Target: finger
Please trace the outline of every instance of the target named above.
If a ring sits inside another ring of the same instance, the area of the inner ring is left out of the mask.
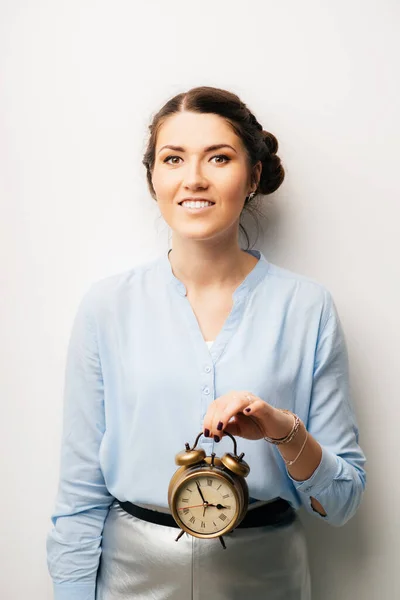
[[[271,413],[271,409],[270,405],[261,399],[257,399],[243,409],[243,414],[246,416],[251,416],[255,418],[264,420],[269,417]]]
[[[209,430],[209,436],[211,437],[216,436],[221,437],[221,432],[218,428],[219,420],[220,420],[218,415],[222,414],[226,405],[231,401],[231,392],[215,399],[208,409],[207,414],[204,420],[205,427]]]
[[[210,406],[209,406],[203,422],[203,429],[205,437],[211,437],[212,435],[212,428],[213,416],[216,409],[216,406],[217,402],[213,401]]]
[[[242,428],[240,424],[240,418],[238,418],[240,414],[239,412],[239,415],[232,417],[224,428],[224,432],[230,433],[232,435],[241,437],[242,435]]]
[[[233,392],[225,403],[221,403],[216,409],[213,415],[213,419],[211,424],[213,435],[217,435],[221,438],[223,434],[223,430],[227,425],[230,419],[237,414],[242,412],[247,405],[248,407],[249,399],[246,397],[250,394],[246,391],[242,392]]]

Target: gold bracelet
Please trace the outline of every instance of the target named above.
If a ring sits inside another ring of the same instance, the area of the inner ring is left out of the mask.
[[[286,465],[286,466],[290,466],[294,464],[297,460],[301,454],[306,444],[308,437],[308,432],[306,429],[306,436],[303,444],[297,456],[292,460],[288,461],[283,457],[282,457]]]
[[[290,432],[286,436],[282,438],[274,438],[264,437],[265,440],[275,445],[286,444],[290,442],[298,432],[300,425],[300,418],[295,414],[293,412],[286,409],[277,409],[283,412],[292,415],[294,419],[294,423],[292,428]]]

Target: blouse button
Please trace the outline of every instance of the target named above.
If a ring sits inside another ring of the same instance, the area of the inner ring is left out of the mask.
[[[205,372],[209,373],[211,371],[211,367],[210,366],[206,366],[205,368]]]
[[[203,391],[204,391],[204,393],[208,395],[210,392],[209,388],[207,387],[205,387]]]

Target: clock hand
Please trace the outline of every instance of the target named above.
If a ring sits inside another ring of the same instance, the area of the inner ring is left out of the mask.
[[[203,495],[199,484],[197,480],[196,483],[196,484],[200,495],[203,501],[203,503],[207,503],[206,502]]]
[[[227,508],[219,504],[218,505],[206,503],[203,503],[203,504],[181,507],[178,508],[178,510],[182,510],[194,508],[198,507],[202,507],[206,508],[210,507],[225,508]]]
[[[205,504],[202,504],[198,505],[190,506],[186,507],[182,507],[178,508],[178,510],[182,510],[194,508],[199,507],[203,507],[204,505]]]

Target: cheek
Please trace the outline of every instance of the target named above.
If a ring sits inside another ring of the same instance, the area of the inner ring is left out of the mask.
[[[212,179],[216,185],[223,187],[227,193],[239,193],[245,189],[247,180],[247,173],[243,165],[237,163],[231,165],[227,168],[217,170],[213,175]]]
[[[155,191],[157,195],[160,194],[163,188],[163,180],[159,175],[157,170],[155,169],[152,174],[152,184]]]
[[[152,177],[152,184],[157,196],[161,198],[167,198],[174,193],[177,185],[179,185],[176,175],[172,172],[160,174],[157,170],[154,170]]]
[[[243,199],[245,192],[245,175],[238,173],[233,173],[226,177],[221,178],[217,184],[220,193],[226,200],[230,200],[233,204],[236,201],[240,203]]]

